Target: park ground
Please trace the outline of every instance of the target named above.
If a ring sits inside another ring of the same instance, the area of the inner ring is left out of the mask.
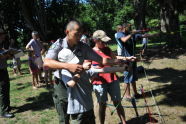
[[[144,73],[139,74],[139,79],[137,83],[138,90],[140,89],[142,84],[144,88],[147,102],[148,105],[154,105],[154,102],[149,91],[151,88],[161,112],[162,117],[166,124],[182,124],[186,123],[186,81],[186,55],[184,49],[166,50],[159,46],[153,45],[149,48],[147,56],[145,56],[144,63],[149,81],[148,82]],[[31,76],[28,71],[27,56],[21,57],[22,63],[22,70],[24,74],[20,76],[13,76],[12,68],[8,67],[10,78],[11,87],[10,91],[11,101],[11,106],[14,106],[12,111],[15,115],[15,117],[10,119],[6,119],[0,118],[0,124],[58,124],[58,116],[54,107],[52,99],[52,88],[46,88],[44,85],[40,88],[36,90],[32,90],[31,80]],[[148,118],[148,114],[145,107],[141,108],[138,108],[139,118],[136,118],[135,112],[133,108],[125,108],[126,119],[129,124],[141,124],[150,123]],[[108,106],[106,113],[106,124],[119,124],[119,119],[116,112],[112,115],[111,114],[115,107],[112,106]],[[152,114],[153,120],[156,120],[156,123],[160,124],[161,121],[158,115],[158,112],[155,106],[149,107]],[[97,124],[99,124],[98,119],[98,105],[94,94],[93,92],[94,103],[94,107],[96,119]],[[122,80],[122,74],[118,73],[120,80],[121,93],[122,95],[124,90]],[[144,106],[145,103],[143,98],[136,101],[137,106]],[[131,106],[131,103],[124,100],[122,100],[122,106]],[[111,45],[110,47],[115,50],[116,47]],[[142,65],[143,63],[139,61],[138,66]],[[109,98],[108,104],[112,104]]]

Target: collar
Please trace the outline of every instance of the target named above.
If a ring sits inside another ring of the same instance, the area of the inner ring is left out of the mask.
[[[63,40],[62,45],[63,48],[69,48],[68,45],[67,41],[67,37],[66,36]]]
[[[67,38],[66,36],[63,40],[62,45],[63,48],[66,48],[71,49],[68,44]],[[77,45],[73,48],[73,51],[79,49],[81,45],[81,44],[80,40]]]

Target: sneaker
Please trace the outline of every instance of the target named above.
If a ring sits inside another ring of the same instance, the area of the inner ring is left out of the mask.
[[[13,118],[14,116],[15,115],[10,113],[6,113],[1,115],[0,116],[2,118]]]

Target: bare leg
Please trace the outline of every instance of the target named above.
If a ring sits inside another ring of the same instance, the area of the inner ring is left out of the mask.
[[[44,80],[46,84],[47,87],[48,85],[49,74],[48,70],[44,70]]]
[[[21,68],[19,66],[17,69],[20,75],[22,75]]]
[[[133,90],[134,94],[135,95],[139,94],[137,93],[136,82],[133,82],[132,85]]]
[[[105,117],[106,105],[105,103],[99,103],[99,116],[100,124],[104,124],[105,120]]]
[[[124,83],[124,89],[126,89],[125,98],[131,98],[130,89],[130,83]]]
[[[122,124],[126,124],[125,115],[124,110],[121,104],[121,102],[117,101],[115,101],[113,102],[115,107],[117,106],[117,113],[122,123]]]
[[[17,72],[16,69],[16,68],[13,68],[13,72],[15,76]]]
[[[36,80],[37,88],[39,86],[38,75],[38,73],[36,73],[36,78],[35,76]]]
[[[42,74],[41,68],[40,70],[39,68],[39,73],[38,71],[40,82],[42,82],[43,81]]]
[[[145,50],[143,49],[141,53],[143,56],[145,51]]]
[[[53,71],[49,70],[49,82],[52,83],[52,72]]]
[[[36,89],[36,80],[35,82],[36,77],[35,73],[32,73],[32,83],[33,89]]]

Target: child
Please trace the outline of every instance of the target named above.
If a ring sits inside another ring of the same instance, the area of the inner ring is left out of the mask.
[[[33,89],[37,89],[38,85],[39,87],[38,76],[39,70],[37,66],[37,64],[36,66],[34,62],[35,60],[35,56],[33,51],[29,51],[28,56],[29,57],[28,60],[29,68],[30,72],[32,75],[32,83]]]
[[[43,66],[44,78],[44,82],[46,83],[46,87],[49,87],[50,84],[52,84],[52,70],[48,68],[44,67]],[[48,44],[44,45],[43,44],[42,58],[43,59],[44,59],[48,48]]]
[[[12,62],[13,64],[13,69],[14,75],[17,75],[17,71],[20,75],[22,75],[21,70],[21,62],[20,58],[16,58],[14,57]]]
[[[148,36],[149,36],[146,32],[143,36],[142,34],[143,39],[142,37],[142,41],[143,47],[142,45],[142,50],[141,54],[144,55],[144,53],[147,49],[148,40]]]

